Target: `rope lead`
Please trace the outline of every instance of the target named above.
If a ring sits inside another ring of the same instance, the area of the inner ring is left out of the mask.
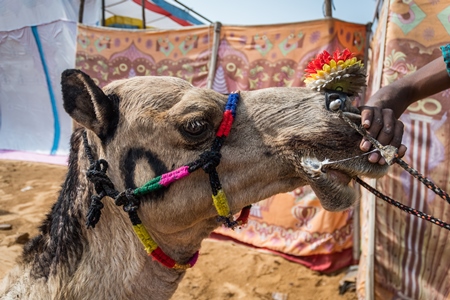
[[[450,204],[450,196],[443,190],[436,185],[429,179],[424,176],[415,169],[411,167],[397,155],[398,149],[390,145],[384,146],[379,142],[368,134],[365,128],[361,126],[358,126],[345,116],[343,112],[339,111],[340,117],[359,133],[370,141],[374,147],[378,150],[385,159],[389,165],[396,163],[399,165],[411,175],[417,179],[439,196]],[[444,222],[439,219],[405,205],[383,194],[357,177],[356,176],[355,180],[376,196],[402,210],[441,227],[450,230],[450,224]]]

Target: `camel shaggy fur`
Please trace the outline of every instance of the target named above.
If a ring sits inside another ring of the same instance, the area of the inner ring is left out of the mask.
[[[127,213],[106,196],[100,219],[94,228],[86,228],[86,215],[96,188],[86,179],[86,170],[91,166],[82,140],[85,132],[94,159],[104,159],[110,164],[107,174],[117,191],[141,186],[150,179],[197,159],[199,155],[210,148],[222,118],[227,97],[212,90],[196,88],[181,79],[166,77],[138,77],[113,82],[101,90],[89,76],[77,70],[67,70],[62,75],[62,88],[65,110],[79,125],[72,135],[68,173],[58,198],[40,228],[40,234],[25,246],[20,262],[5,278],[0,286],[0,299],[170,299],[186,270],[168,268],[150,258],[134,233]],[[349,161],[326,164],[317,172],[311,172],[323,160],[335,161],[363,154],[357,147],[362,137],[335,113],[326,109],[324,95],[304,88],[270,88],[248,92],[241,92],[234,123],[221,151],[222,158],[217,170],[232,212],[237,213],[244,207],[278,193],[287,192],[304,185],[311,185],[326,209],[336,211],[348,208],[355,202],[356,193],[348,184],[351,178],[358,175],[377,177],[384,175],[387,167],[369,163],[364,155]],[[217,212],[212,203],[208,174],[199,170],[160,191],[142,197],[137,213],[153,239],[165,253],[179,263],[186,263],[200,248],[201,243],[218,225]],[[343,110],[354,111],[347,103]]]

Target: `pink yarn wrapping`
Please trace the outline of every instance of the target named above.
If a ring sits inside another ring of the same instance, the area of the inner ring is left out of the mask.
[[[168,173],[162,175],[159,184],[160,184],[166,187],[170,185],[171,183],[188,175],[189,175],[188,169],[190,168],[188,166],[184,166]]]

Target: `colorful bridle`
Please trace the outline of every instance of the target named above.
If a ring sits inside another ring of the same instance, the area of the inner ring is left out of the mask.
[[[120,193],[114,189],[114,185],[106,174],[108,163],[102,159],[95,161],[92,155],[92,150],[88,143],[86,132],[84,132],[83,140],[86,153],[90,162],[90,167],[87,172],[87,178],[94,184],[97,195],[93,195],[87,216],[86,226],[94,228],[99,220],[103,206],[102,198],[108,196],[114,199],[116,205],[121,206],[129,215],[134,231],[144,247],[146,252],[156,260],[167,267],[177,269],[186,269],[194,266],[198,257],[198,250],[186,264],[179,264],[165,254],[150,235],[137,214],[140,203],[140,198],[145,195],[167,187],[174,182],[201,168],[208,174],[212,191],[212,200],[218,214],[217,220],[229,228],[233,229],[246,223],[249,215],[251,205],[243,208],[238,218],[234,219],[229,206],[227,198],[222,188],[216,168],[220,162],[221,156],[220,151],[225,139],[229,135],[236,113],[237,106],[240,96],[239,92],[234,92],[229,95],[222,120],[210,150],[206,151],[195,161],[152,179],[142,186],[135,189],[128,189]]]

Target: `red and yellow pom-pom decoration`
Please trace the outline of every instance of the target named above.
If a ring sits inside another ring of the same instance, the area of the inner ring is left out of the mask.
[[[305,70],[306,74],[305,82],[307,87],[319,91],[326,90],[336,90],[345,92],[352,95],[360,92],[365,85],[366,87],[366,75],[363,63],[359,60],[347,49],[341,52],[337,49],[332,55],[325,50],[317,55],[317,57],[308,64]]]

